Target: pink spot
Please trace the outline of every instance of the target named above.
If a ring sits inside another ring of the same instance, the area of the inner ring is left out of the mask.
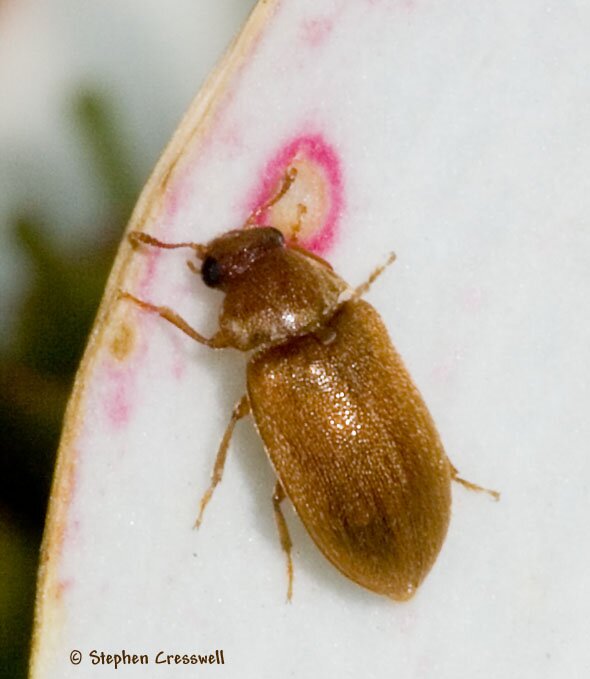
[[[179,382],[183,377],[186,371],[185,359],[184,354],[177,353],[173,359],[172,368],[172,373],[174,377]]]
[[[165,204],[166,212],[168,217],[171,218],[177,215],[180,205],[180,192],[177,190],[173,190],[168,192],[167,197]]]
[[[70,578],[65,578],[58,581],[56,589],[56,598],[61,599],[65,595],[72,589],[74,584],[74,580]]]
[[[165,231],[170,222],[177,218],[182,210],[190,210],[191,200],[193,197],[193,189],[192,178],[194,166],[194,162],[187,163],[186,159],[183,157],[178,159],[171,166],[167,168],[167,176],[166,183],[162,205],[164,209],[166,219],[159,224],[160,228],[163,226]]]
[[[128,370],[124,370],[113,367],[105,369],[107,384],[107,388],[104,400],[104,405],[106,414],[109,421],[114,428],[119,429],[128,423],[131,409],[128,396],[130,376]]]
[[[319,133],[299,136],[282,147],[267,164],[263,172],[261,184],[254,194],[254,198],[249,202],[248,211],[250,212],[270,198],[275,192],[291,163],[301,160],[310,162],[322,172],[328,192],[328,206],[323,221],[310,236],[306,237],[302,243],[306,249],[321,254],[332,248],[339,220],[344,206],[342,173],[340,159],[334,149]],[[256,222],[260,225],[265,225],[266,214],[262,213]]]
[[[225,125],[220,126],[218,133],[218,139],[221,145],[224,145],[229,153],[230,158],[237,152],[243,150],[243,143],[242,130],[239,124],[234,121]]]
[[[315,19],[307,19],[302,22],[302,39],[311,47],[317,47],[325,41],[333,29],[333,20],[326,18],[319,18]]]
[[[146,263],[145,267],[142,271],[142,275],[138,283],[136,294],[141,298],[146,300],[149,296],[152,282],[155,276],[157,262],[162,253],[161,249],[153,248],[146,249],[146,252],[142,254]]]

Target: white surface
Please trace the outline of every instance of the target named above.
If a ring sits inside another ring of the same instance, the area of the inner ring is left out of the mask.
[[[589,262],[589,52],[590,6],[578,3],[445,3],[284,1],[245,68],[240,72],[203,148],[188,150],[181,183],[189,199],[173,218],[157,214],[147,230],[168,239],[206,239],[244,221],[244,204],[267,160],[290,135],[313,128],[326,134],[343,159],[346,207],[330,262],[352,284],[361,280],[393,248],[399,260],[370,293],[434,416],[450,457],[466,478],[503,491],[500,504],[454,487],[454,512],[448,539],[432,572],[412,602],[397,605],[369,593],[343,578],[321,557],[291,512],[287,515],[295,545],[294,603],[285,605],[286,574],[272,515],[273,478],[250,423],[239,424],[222,482],[208,508],[201,531],[190,529],[232,406],[243,391],[243,358],[231,352],[212,354],[156,319],[125,311],[141,332],[137,351],[114,378],[106,350],[99,356],[87,395],[85,429],[76,443],[79,460],[66,544],[59,568],[65,587],[63,625],[48,678],[108,674],[113,667],[89,668],[90,651],[150,653],[151,666],[119,668],[126,677],[190,676],[203,668],[154,666],[155,652],[205,652],[224,648],[226,665],[206,670],[230,677],[520,677],[584,677],[590,669],[587,640],[590,597],[585,523],[590,510],[588,479]],[[206,334],[214,325],[214,296],[190,276],[179,253],[160,254],[149,290],[150,301],[172,304]],[[106,414],[117,378],[124,382],[131,405],[128,427],[113,431]],[[312,49],[302,39],[302,25],[315,17],[334,20],[329,39]],[[80,667],[70,667],[67,654],[76,647],[86,655]],[[145,269],[149,257],[137,253],[133,265]]]

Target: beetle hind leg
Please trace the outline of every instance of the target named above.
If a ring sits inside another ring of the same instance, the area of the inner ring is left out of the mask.
[[[281,503],[286,497],[284,490],[279,481],[277,481],[272,499],[276,522],[280,538],[281,546],[287,557],[287,570],[288,578],[287,601],[290,602],[292,598],[293,588],[293,565],[291,552],[292,550],[292,543],[285,518],[280,507]]]
[[[222,479],[223,472],[230,441],[237,421],[249,414],[250,410],[249,402],[247,396],[243,396],[234,408],[230,421],[225,432],[217,454],[211,479],[210,485],[202,497],[200,501],[199,513],[194,526],[196,528],[200,527],[202,520],[204,511],[211,498],[215,488]]]
[[[449,462],[451,473],[452,479],[466,488],[473,491],[480,492],[484,492],[490,495],[494,500],[498,501],[500,498],[500,493],[497,491],[485,488],[464,479],[458,475],[459,473],[457,469]]]

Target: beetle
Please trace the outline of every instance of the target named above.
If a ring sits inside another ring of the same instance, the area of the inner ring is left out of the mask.
[[[378,312],[361,298],[395,255],[358,287],[352,290],[325,260],[297,245],[296,238],[287,243],[282,232],[270,226],[256,226],[256,219],[284,195],[295,178],[296,169],[288,170],[277,193],[253,212],[242,228],[227,232],[204,245],[190,242],[166,243],[142,232],[131,232],[128,237],[134,247],[142,244],[159,248],[191,248],[202,263],[200,269],[191,261],[188,266],[202,277],[204,284],[225,294],[219,318],[219,330],[210,338],[205,338],[169,307],[153,305],[122,290],[118,294],[146,311],[156,313],[201,344],[217,349],[229,347],[252,353],[247,364],[247,392],[236,405],[218,451],[210,484],[201,500],[196,526],[200,526],[204,510],[222,477],[228,449],[236,422],[250,413],[278,479],[272,499],[280,541],[287,558],[288,584],[287,599],[291,600],[293,583],[292,543],[280,503],[288,497],[309,534],[326,558],[349,579],[372,591],[398,601],[410,599],[433,565],[446,536],[450,516],[452,479],[473,490],[487,491],[498,500],[499,494],[463,480],[446,455],[432,417],[394,347]]]

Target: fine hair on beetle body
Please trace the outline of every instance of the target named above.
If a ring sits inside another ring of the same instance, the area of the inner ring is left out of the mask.
[[[210,483],[201,500],[195,526],[200,526],[204,512],[222,475],[234,427],[239,420],[250,415],[278,479],[271,499],[281,545],[286,555],[288,580],[287,599],[291,600],[293,588],[292,543],[281,505],[288,497],[309,534],[326,558],[349,579],[372,591],[400,602],[411,598],[432,567],[444,541],[450,518],[452,480],[472,490],[485,491],[498,500],[499,494],[463,480],[446,455],[430,413],[391,341],[378,312],[362,297],[394,257],[393,253],[360,285],[352,290],[326,261],[297,244],[300,223],[295,225],[288,241],[277,228],[256,225],[257,219],[286,193],[296,178],[296,169],[289,168],[275,194],[250,215],[243,227],[223,234],[204,245],[191,242],[167,243],[141,232],[131,232],[128,237],[133,246],[145,245],[163,249],[191,248],[200,264],[188,263],[192,271],[200,275],[204,284],[223,293],[217,333],[205,338],[169,307],[157,306],[120,290],[118,296],[164,318],[197,342],[216,349],[232,348],[251,353],[246,366],[247,389],[234,408],[216,456]]]

